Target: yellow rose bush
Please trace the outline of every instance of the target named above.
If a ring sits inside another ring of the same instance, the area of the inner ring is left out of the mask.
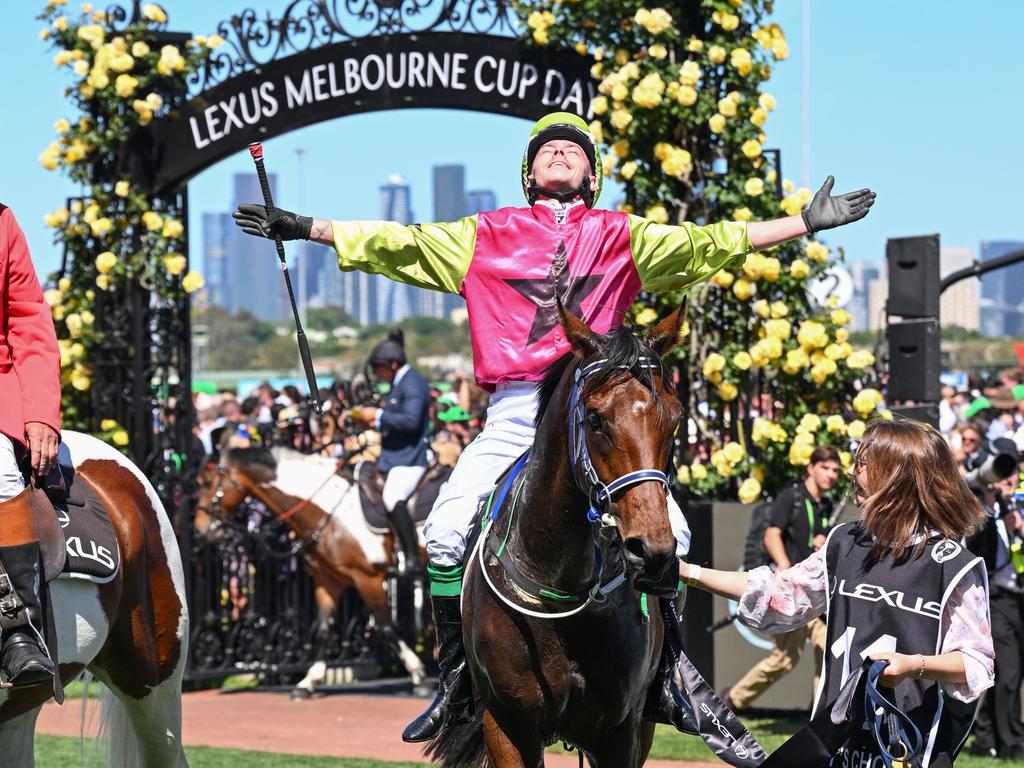
[[[138,284],[168,305],[184,301],[187,293],[203,287],[202,275],[187,270],[182,206],[173,198],[151,196],[129,176],[124,148],[131,145],[137,131],[187,99],[186,77],[195,72],[212,50],[223,42],[216,36],[192,39],[177,45],[157,44],[157,35],[168,21],[162,5],[145,3],[138,20],[115,26],[105,12],[84,6],[79,14],[63,13],[62,3],[50,2],[38,18],[46,24],[40,37],[55,49],[54,65],[69,78],[65,92],[77,117],[61,116],[54,122],[56,137],[43,148],[38,161],[47,169],[62,172],[82,189],[82,198],[43,217],[65,254],[65,272],[52,276],[46,296],[54,317],[61,351],[62,413],[66,427],[92,432],[122,449],[128,445],[128,432],[104,414],[94,412],[91,394],[94,349],[103,340],[102,312],[98,328],[94,309],[98,296],[110,306],[126,301],[128,288]]]
[[[530,44],[571,49],[591,58],[597,93],[589,119],[593,131],[609,147],[606,174],[623,185],[622,209],[665,223],[767,220],[801,213],[812,193],[784,179],[766,132],[778,103],[767,87],[773,65],[789,56],[784,31],[771,20],[769,0],[723,1],[664,5],[633,0],[541,0],[517,5],[524,23],[522,38]],[[673,357],[688,419],[678,432],[677,480],[698,497],[757,499],[762,493],[773,494],[801,472],[816,444],[828,443],[845,451],[878,404],[868,391],[875,391],[874,357],[848,343],[850,314],[826,299],[820,307],[810,291],[842,257],[842,252],[810,237],[748,255],[724,267],[691,292],[690,333]],[[681,303],[682,292],[642,295],[632,314],[646,326]],[[543,41],[532,34],[542,25]]]

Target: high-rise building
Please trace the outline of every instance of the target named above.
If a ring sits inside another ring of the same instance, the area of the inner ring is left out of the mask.
[[[852,315],[851,330],[868,330],[871,326],[869,314],[869,293],[871,284],[880,278],[880,266],[878,262],[862,261],[856,261],[849,264],[849,270],[853,279],[854,291],[848,309]]]
[[[202,218],[202,247],[203,261],[201,269],[204,276],[209,304],[223,307],[227,306],[225,292],[227,285],[227,265],[226,258],[228,233],[235,228],[229,213],[203,213]]]
[[[267,239],[249,236],[233,225],[228,228],[224,238],[224,278],[222,292],[223,306],[232,312],[244,309],[262,320],[275,322],[284,319],[287,308],[287,299],[280,275],[280,267],[274,243]],[[257,174],[235,174],[233,180],[234,190],[232,210],[242,203],[262,202],[263,197]],[[276,194],[276,174],[267,174],[272,194]]]
[[[377,316],[373,322],[380,323],[391,323],[400,321],[414,314],[414,306],[410,286],[373,274],[370,282],[376,294]],[[388,183],[379,187],[381,219],[405,225],[411,224],[413,220],[411,208],[411,188],[400,175],[395,174],[390,177]]]
[[[469,215],[484,211],[491,211],[497,209],[497,201],[495,193],[491,190],[474,190],[466,193],[465,200],[465,215]]]
[[[1017,337],[1024,334],[1024,261],[982,276],[981,283],[982,304],[981,309],[981,330],[984,335],[996,337]],[[991,241],[980,243],[980,260],[984,262],[1004,256],[1014,251],[1024,249],[1024,242],[1016,241]]]
[[[940,299],[940,322],[943,327],[957,327],[967,330],[978,330],[980,326],[979,300],[980,292],[980,281],[975,278],[968,278],[955,283],[942,293]],[[974,261],[974,253],[970,247],[951,247],[940,249],[940,271],[943,276],[970,266]]]
[[[463,165],[443,165],[433,167],[433,220],[437,222],[448,222],[455,221],[467,215],[465,189],[465,170]]]
[[[330,283],[330,277],[335,277],[339,271],[337,267],[337,257],[333,248],[313,241],[305,241],[298,244],[297,262],[295,266],[296,280],[296,289],[301,296],[304,288],[305,300],[314,306],[323,306],[333,303],[324,301],[321,291],[322,272],[327,271],[332,273],[325,282]]]

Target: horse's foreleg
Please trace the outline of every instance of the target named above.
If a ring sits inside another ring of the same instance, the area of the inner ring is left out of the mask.
[[[653,739],[654,725],[640,721],[639,714],[626,718],[623,723],[607,731],[601,744],[589,751],[592,765],[596,768],[638,768],[644,764]]]
[[[11,768],[34,768],[34,731],[37,718],[42,706],[30,710],[18,716],[6,721],[0,722],[0,755],[2,755],[2,764]]]
[[[525,727],[513,730],[500,722],[489,709],[484,711],[483,721],[484,739],[493,768],[543,768],[543,747],[537,735],[536,729]]]
[[[338,597],[350,584],[334,585],[329,589],[325,584],[316,584],[314,592],[318,610],[317,626],[315,632],[316,658],[304,677],[294,688],[291,694],[292,699],[306,699],[311,697],[317,685],[323,682],[326,676],[326,650],[337,608]]]
[[[398,634],[391,622],[382,578],[378,575],[368,573],[354,576],[354,585],[366,604],[373,613],[393,651],[399,658],[409,674],[414,687],[420,686],[426,677],[425,664]]]

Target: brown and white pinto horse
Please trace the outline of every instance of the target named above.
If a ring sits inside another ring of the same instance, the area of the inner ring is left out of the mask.
[[[339,474],[336,460],[277,447],[229,447],[221,449],[205,466],[200,477],[201,489],[194,522],[196,532],[211,541],[222,524],[229,522],[233,513],[246,498],[258,499],[304,543],[303,565],[315,583],[319,636],[325,637],[345,589],[354,587],[371,612],[377,625],[409,674],[415,688],[423,684],[426,674],[424,663],[392,627],[384,584],[389,550],[385,536],[370,529],[362,514],[358,488]],[[326,662],[317,659],[292,694],[296,697],[307,698],[326,675]]]
[[[181,768],[187,765],[181,742],[181,682],[187,656],[188,618],[182,566],[174,533],[156,492],[140,470],[115,449],[88,435],[67,431],[62,434],[75,466],[75,482],[84,482],[93,488],[109,512],[120,550],[121,567],[114,579],[101,585],[81,578],[57,578],[50,584],[61,676],[67,682],[86,669],[115,695],[104,698],[104,718],[110,738],[109,759],[111,767],[142,766],[149,768]],[[48,686],[0,689],[0,762],[7,768],[30,768],[34,765],[33,742],[35,722],[43,703],[53,695]]]

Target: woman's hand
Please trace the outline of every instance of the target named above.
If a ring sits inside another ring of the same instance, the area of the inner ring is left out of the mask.
[[[910,655],[892,652],[875,653],[868,656],[872,661],[883,660],[888,661],[888,665],[879,677],[879,682],[886,687],[895,688],[902,680],[917,678],[922,669],[922,656],[916,654]]]

